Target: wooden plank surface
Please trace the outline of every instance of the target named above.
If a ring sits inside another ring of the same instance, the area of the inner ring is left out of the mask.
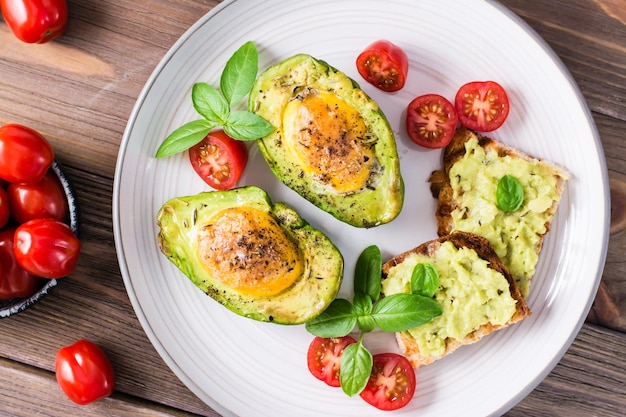
[[[70,22],[65,35],[49,45],[26,45],[15,40],[4,23],[0,23],[0,124],[11,122],[22,123],[39,130],[52,142],[58,157],[74,187],[80,209],[83,252],[74,276],[61,282],[51,295],[28,311],[7,319],[0,319],[0,415],[83,416],[216,415],[177,379],[150,343],[133,310],[121,277],[114,248],[111,203],[115,162],[125,125],[141,89],[159,60],[190,25],[219,2],[208,0],[185,0],[174,2],[162,0],[104,0],[97,2],[69,0]],[[606,155],[612,191],[612,225],[606,265],[599,292],[586,325],[556,368],[531,394],[507,414],[513,416],[578,415],[624,416],[626,397],[624,386],[626,347],[626,231],[626,29],[624,0],[561,0],[551,1],[503,0],[504,4],[534,28],[559,55],[580,87],[596,121]],[[87,407],[73,406],[60,392],[52,374],[55,351],[81,337],[97,341],[110,356],[119,379],[114,397]]]

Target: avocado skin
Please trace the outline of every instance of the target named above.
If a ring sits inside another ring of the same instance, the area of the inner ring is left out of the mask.
[[[197,195],[173,198],[162,206],[157,215],[157,224],[160,228],[158,243],[162,253],[192,281],[195,285],[212,298],[236,314],[258,321],[289,325],[304,323],[317,316],[335,299],[340,288],[343,276],[343,257],[334,244],[320,231],[315,229],[299,216],[297,212],[281,202],[273,204],[266,191],[254,186],[247,186],[225,191],[203,192]],[[231,207],[245,205],[270,213],[278,222],[281,228],[297,245],[304,255],[304,273],[291,287],[279,294],[271,297],[256,297],[239,293],[217,281],[202,267],[192,243],[193,237],[205,221],[218,211]]]
[[[369,228],[390,222],[398,216],[402,208],[404,199],[404,184],[401,176],[399,160],[393,131],[386,117],[375,101],[359,88],[358,83],[327,63],[306,54],[298,54],[266,69],[257,79],[249,96],[248,109],[267,120],[277,127],[273,132],[257,141],[258,148],[275,176],[283,183],[319,208],[329,213],[339,220],[356,227]],[[305,174],[302,168],[288,150],[281,132],[282,112],[286,104],[304,88],[313,88],[321,91],[332,92],[358,110],[370,130],[377,138],[374,147],[374,155],[378,162],[379,168],[367,186],[358,192],[350,194],[340,194],[327,187],[323,187],[310,176]]]

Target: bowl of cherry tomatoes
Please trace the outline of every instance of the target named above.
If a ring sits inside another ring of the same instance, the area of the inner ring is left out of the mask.
[[[69,182],[56,159],[50,143],[39,133],[25,126],[14,124],[7,124],[0,127],[0,317],[6,317],[19,313],[37,302],[56,286],[59,279],[70,275],[74,268],[80,251],[80,242],[78,238],[78,215],[75,198]]]

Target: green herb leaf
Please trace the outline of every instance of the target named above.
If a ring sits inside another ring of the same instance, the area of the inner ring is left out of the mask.
[[[217,89],[205,82],[195,83],[192,89],[192,100],[195,110],[206,119],[210,121],[214,121],[216,124],[223,125],[227,119],[230,112],[229,104]]]
[[[372,245],[363,250],[357,260],[355,268],[354,285],[354,290],[355,294],[366,294],[371,298],[372,302],[376,302],[380,296],[381,284],[381,278],[382,258],[380,250],[376,245]]]
[[[194,120],[196,121],[189,122],[178,128],[167,137],[157,150],[156,157],[160,158],[175,154],[186,150],[202,141],[206,136],[216,125],[216,123],[206,120]]]
[[[371,298],[367,294],[363,294],[357,293],[354,298],[354,310],[357,317],[357,323],[359,330],[363,333],[367,333],[372,331],[376,327],[376,323],[371,315],[373,304]]]
[[[232,107],[244,98],[250,91],[256,78],[258,70],[258,52],[256,46],[252,41],[248,41],[237,50],[227,62],[221,76],[220,83],[220,88],[224,96],[230,107]]]
[[[518,179],[510,175],[504,175],[498,183],[496,193],[497,206],[503,211],[508,212],[513,212],[519,209],[524,200],[524,191],[522,186]]]
[[[428,263],[418,263],[413,270],[411,278],[411,288],[412,292],[427,297],[433,297],[437,290],[439,285],[439,274],[433,265]]]
[[[442,314],[443,310],[439,303],[434,299],[417,294],[407,294],[400,293],[387,296],[383,298],[374,306],[372,315],[378,327],[387,332],[398,332],[417,327],[430,321],[434,318]]]
[[[352,305],[348,300],[337,298],[317,317],[307,322],[305,325],[306,330],[313,335],[328,338],[345,336],[353,330],[357,322],[357,318]]]
[[[253,113],[246,111],[234,111],[229,114],[227,121],[224,125],[224,131],[230,136],[238,140],[247,141],[256,140],[266,136],[274,130],[274,126],[261,117]]]
[[[370,376],[373,364],[373,359],[372,355],[363,345],[361,339],[357,342],[349,345],[345,347],[341,357],[340,366],[340,371],[339,375],[341,388],[346,394],[352,397],[360,393],[366,386]]]

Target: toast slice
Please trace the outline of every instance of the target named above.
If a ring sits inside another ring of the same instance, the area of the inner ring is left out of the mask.
[[[439,287],[434,297],[442,306],[443,314],[430,322],[410,330],[396,333],[397,343],[403,353],[415,368],[429,364],[448,355],[463,345],[474,343],[490,333],[508,326],[530,316],[531,312],[517,286],[513,277],[485,238],[467,232],[452,232],[454,233],[424,243],[385,262],[382,269],[382,291],[384,295],[402,292],[409,292],[412,271],[418,263],[430,263],[439,274]]]
[[[528,296],[545,235],[547,234],[561,198],[564,185],[570,176],[567,171],[553,163],[533,156],[465,128],[460,128],[456,132],[451,142],[443,151],[443,170],[433,172],[430,178],[432,195],[438,199],[436,214],[439,237],[457,230],[478,234],[488,239],[499,257],[513,275],[524,297]],[[524,191],[524,200],[520,208],[513,212],[505,212],[499,209],[496,202],[496,189],[499,180],[506,174],[512,175],[520,181]]]

